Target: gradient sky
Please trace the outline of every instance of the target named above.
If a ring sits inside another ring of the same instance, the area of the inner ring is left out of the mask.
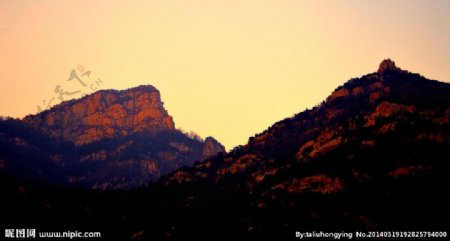
[[[54,90],[58,85],[65,91],[93,92],[74,80],[67,82],[70,71],[80,65],[93,72],[87,82],[100,79],[104,82],[94,87],[100,89],[124,89],[143,84],[151,84],[160,90],[165,106],[173,117],[176,125],[187,131],[193,130],[203,137],[214,136],[230,149],[239,144],[245,144],[249,137],[262,131],[277,121],[320,103],[338,86],[351,78],[375,71],[382,59],[390,57],[401,68],[420,73],[428,78],[450,82],[450,0],[400,0],[384,1],[360,0],[348,1],[340,0],[318,1],[291,0],[255,1],[230,0],[222,1],[205,0],[117,1],[82,0],[78,1],[22,0],[0,0],[0,115],[20,117],[37,112],[37,104],[45,108],[44,102],[56,96]],[[78,93],[70,97],[80,97]],[[51,104],[59,102],[56,98]]]

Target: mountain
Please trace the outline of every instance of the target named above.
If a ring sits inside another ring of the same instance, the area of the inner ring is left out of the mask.
[[[224,147],[211,136],[204,140],[193,138],[176,129],[172,118],[163,106],[159,91],[154,87],[149,85],[137,87],[122,91],[110,90],[102,90],[79,99],[64,102],[50,109],[35,115],[30,115],[21,120],[8,120],[0,123],[0,139],[2,143],[0,153],[3,169],[15,176],[20,176],[52,183],[98,189],[126,189],[139,187],[185,165],[191,165],[219,152],[225,152]],[[34,169],[24,168],[36,166]]]
[[[351,232],[355,238],[355,231],[434,232],[447,231],[448,204],[447,189],[450,148],[450,84],[427,79],[423,76],[400,69],[392,60],[386,59],[380,65],[377,71],[348,81],[334,91],[319,105],[276,123],[263,132],[251,137],[246,145],[236,147],[228,153],[222,153],[164,175],[144,188],[124,192],[83,190],[60,187],[44,186],[0,176],[0,183],[5,205],[0,206],[2,217],[19,226],[34,224],[52,229],[83,228],[87,230],[102,230],[106,240],[297,240],[296,232],[337,233]],[[19,133],[23,136],[32,135],[26,142],[37,148],[26,148],[28,157],[54,151],[41,142],[48,142],[48,134],[39,135],[21,125],[15,129],[9,126],[2,136]],[[22,143],[22,138],[9,140],[10,144]],[[131,150],[138,156],[141,147]],[[66,148],[63,141],[58,148]],[[83,148],[72,143],[74,149]],[[202,153],[210,153],[208,147]],[[120,138],[131,138],[134,134]],[[212,143],[203,146],[216,146]]]
[[[250,138],[246,145],[237,147],[227,154],[214,157],[190,167],[183,168],[161,179],[159,184],[174,194],[173,206],[199,208],[207,206],[227,208],[233,210],[222,218],[229,217],[230,222],[239,223],[241,230],[248,230],[249,237],[263,238],[270,234],[293,233],[296,229],[314,230],[320,227],[328,229],[370,230],[376,228],[425,228],[442,226],[443,211],[447,210],[448,200],[445,193],[448,172],[448,158],[450,154],[450,84],[431,80],[398,68],[391,59],[382,61],[377,71],[349,81],[339,87],[320,105],[278,122],[265,131]],[[207,225],[200,220],[197,224],[187,225],[192,228]]]

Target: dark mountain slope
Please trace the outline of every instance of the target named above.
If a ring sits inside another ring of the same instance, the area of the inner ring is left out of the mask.
[[[184,168],[164,178],[161,184],[179,194],[174,200],[174,205],[193,207],[211,206],[256,209],[263,217],[250,216],[249,223],[265,232],[322,226],[329,228],[353,228],[432,227],[440,225],[448,199],[444,193],[450,152],[450,85],[422,77],[397,68],[392,60],[384,60],[377,72],[349,81],[334,91],[321,105],[279,122],[262,133],[250,138],[247,145],[235,148],[227,155],[219,156],[189,168]],[[294,208],[285,215],[281,210]],[[195,190],[185,192],[179,190]]]
[[[13,174],[18,178],[25,178],[53,184],[64,183],[64,177],[59,171],[58,165],[51,158],[62,154],[66,151],[74,150],[74,147],[70,143],[58,142],[39,131],[24,125],[21,121],[12,119],[0,120],[0,172],[9,173]]]

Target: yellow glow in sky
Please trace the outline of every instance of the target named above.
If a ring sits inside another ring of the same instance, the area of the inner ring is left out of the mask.
[[[161,91],[162,98],[177,127],[194,131],[204,137],[212,135],[229,149],[246,142],[249,137],[264,130],[275,122],[319,103],[337,87],[350,78],[376,71],[378,63],[385,58],[392,58],[401,68],[420,73],[429,78],[450,82],[450,2],[446,0],[423,1],[419,0],[374,1],[364,0],[345,1],[263,0],[237,0],[217,1],[211,0],[113,1],[0,0],[0,115],[20,117],[37,112],[37,106],[55,96],[54,88],[58,85],[66,91],[82,90],[88,92],[93,90],[82,89],[77,81],[67,81],[70,71],[80,65],[92,71],[91,78],[101,79],[102,83],[94,88],[105,89],[124,89],[143,84],[152,84]],[[56,98],[52,104],[60,102]]]

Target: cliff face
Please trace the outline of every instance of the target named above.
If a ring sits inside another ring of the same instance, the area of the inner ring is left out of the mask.
[[[136,132],[147,131],[175,130],[173,119],[164,108],[160,98],[160,94],[158,90],[152,86],[140,86],[135,88],[122,91],[109,90],[99,91],[93,94],[87,96],[79,100],[65,102],[51,109],[35,115],[27,116],[23,121],[29,125],[43,131],[51,136],[75,143],[77,145],[87,144],[104,138],[108,138],[120,136],[126,136]]]
[[[204,141],[199,138],[193,138],[176,129],[172,118],[164,108],[158,90],[152,86],[140,86],[135,88],[121,91],[109,90],[99,91],[77,100],[68,101],[36,115],[29,115],[21,121],[13,120],[2,122],[0,126],[0,170],[11,174],[29,179],[66,185],[100,189],[125,189],[136,188],[184,166],[189,166],[196,162],[225,151],[224,147],[211,136]],[[24,169],[23,166],[34,166],[36,169]],[[41,137],[43,141],[35,141]]]

